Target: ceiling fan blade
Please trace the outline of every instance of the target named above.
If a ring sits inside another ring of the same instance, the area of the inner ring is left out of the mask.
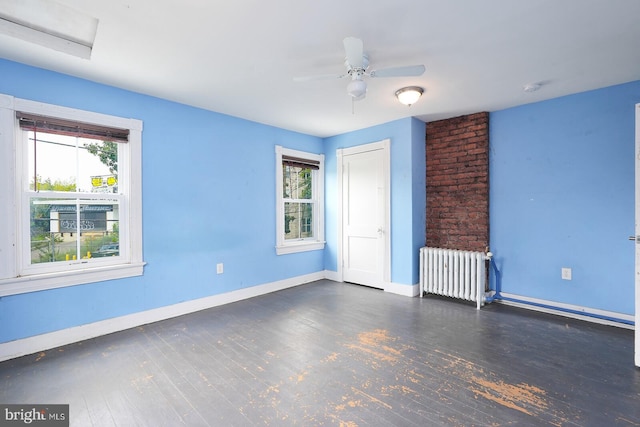
[[[370,77],[391,77],[414,76],[418,76],[422,75],[425,71],[425,65],[413,65],[415,66],[410,66],[387,68],[379,70],[373,70],[369,73]]]
[[[363,44],[362,40],[354,37],[348,37],[343,40],[346,55],[346,59],[349,65],[353,68],[363,68]]]
[[[346,74],[323,74],[319,75],[315,75],[295,77],[293,78],[294,82],[305,82],[318,80],[322,80],[339,79],[344,77],[348,75]]]

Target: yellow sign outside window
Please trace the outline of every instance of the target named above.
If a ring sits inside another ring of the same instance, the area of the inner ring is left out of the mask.
[[[91,184],[94,189],[104,189],[111,188],[117,185],[117,177],[113,175],[108,176],[91,176]]]

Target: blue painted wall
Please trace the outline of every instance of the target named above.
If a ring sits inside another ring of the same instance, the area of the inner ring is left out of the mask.
[[[280,256],[275,255],[275,145],[317,153],[323,152],[322,139],[280,129],[102,85],[0,59],[0,93],[70,107],[143,120],[143,220],[144,258],[148,264],[142,277],[77,286],[0,298],[0,342],[4,342],[256,285],[324,270],[323,250]],[[224,262],[224,274],[217,276],[215,265]]]
[[[634,244],[626,239],[634,233],[634,154],[635,104],[640,102],[640,81],[616,86],[495,112],[490,114],[490,232],[491,248],[502,271],[502,292],[633,315],[634,311]],[[572,267],[573,281],[561,280],[561,267]]]
[[[411,125],[412,125],[411,141],[412,183],[412,198],[411,211],[412,224],[411,231],[412,239],[411,244],[412,264],[411,268],[412,276],[412,283],[419,283],[419,249],[426,244],[426,170],[426,127],[424,123],[413,118]]]
[[[326,207],[326,234],[327,246],[325,250],[325,269],[337,272],[337,242],[338,238],[337,209],[338,198],[337,183],[337,167],[336,150],[379,141],[390,138],[391,145],[391,281],[397,284],[412,285],[418,283],[418,249],[424,242],[424,231],[426,203],[425,184],[425,124],[417,119],[408,118],[332,137],[325,139]]]
[[[174,103],[3,60],[0,60],[0,93],[60,105],[143,120],[143,220],[144,256],[148,264],[142,277],[77,286],[0,298],[0,343],[323,270],[337,271],[337,204],[336,149],[391,139],[392,207],[392,283],[411,285],[418,282],[418,248],[424,244],[425,186],[424,122],[409,118],[329,138],[321,139]],[[634,104],[640,101],[640,82],[627,84],[496,112],[490,115],[490,182],[491,247],[503,272],[503,292],[630,314],[633,314],[633,244],[627,240],[634,227]],[[279,256],[275,255],[275,144],[326,155],[326,250]],[[573,281],[560,280],[560,267],[573,267]],[[226,273],[215,275],[215,264],[223,261]]]

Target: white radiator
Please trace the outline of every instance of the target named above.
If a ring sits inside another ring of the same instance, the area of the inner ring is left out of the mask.
[[[485,291],[487,279],[486,261],[491,259],[492,254],[490,253],[423,247],[420,251],[420,297],[427,293],[434,294],[476,302],[478,310],[485,303]]]

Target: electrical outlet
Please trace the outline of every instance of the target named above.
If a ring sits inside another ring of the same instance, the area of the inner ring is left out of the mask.
[[[218,274],[223,274],[224,270],[224,268],[223,263],[218,263],[216,266],[217,275]]]
[[[572,269],[570,268],[563,267],[561,270],[561,278],[564,280],[572,280]]]

